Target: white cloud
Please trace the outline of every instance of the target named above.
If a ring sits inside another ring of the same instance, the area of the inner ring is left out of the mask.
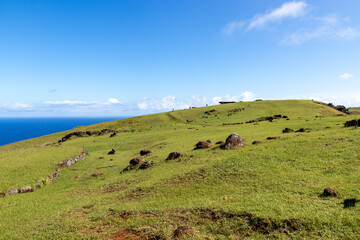
[[[205,96],[194,95],[193,97],[192,95],[192,106],[205,106],[203,105],[208,104],[207,99],[207,97]]]
[[[296,18],[304,15],[305,13],[305,9],[308,5],[304,2],[302,1],[296,2],[298,1],[294,1],[290,2],[285,3],[280,7],[266,14],[257,16],[251,21],[248,27],[248,29],[259,28],[263,27],[270,22],[279,21],[280,21],[285,18]]]
[[[335,34],[336,37],[341,39],[350,40],[358,38],[360,36],[360,32],[357,30],[351,27],[347,27],[343,29],[339,29]]]
[[[274,22],[280,22],[285,19],[294,18],[301,18],[302,21],[298,21],[295,30],[292,32],[285,33],[280,42],[283,45],[299,45],[308,41],[318,39],[329,39],[352,40],[360,37],[360,31],[357,29],[349,25],[351,21],[349,17],[340,17],[335,14],[320,17],[318,16],[308,16],[308,4],[304,1],[292,1],[283,3],[280,7],[265,14],[260,14],[256,15],[250,20],[233,21],[228,23],[223,29],[223,33],[228,36],[232,35],[236,32],[245,32],[250,30],[263,28]]]
[[[2,107],[6,109],[23,109],[32,108],[33,106],[34,105],[23,103],[12,103],[10,104],[3,104]]]
[[[311,28],[299,30],[297,32],[286,35],[281,42],[284,45],[299,45],[303,43],[314,39],[327,38],[350,40],[360,37],[360,32],[357,30],[347,25],[350,19],[346,18],[341,18],[335,15],[330,15],[330,16],[314,18],[315,22],[312,24],[316,28]]]
[[[254,93],[247,91],[244,92],[238,96],[233,96],[229,94],[226,95],[221,97],[222,96],[216,96],[212,98],[212,104],[217,104],[221,101],[233,101],[237,102],[242,101],[253,101],[256,99],[256,95]]]
[[[90,102],[83,101],[79,101],[75,100],[76,101],[67,100],[63,100],[65,101],[46,101],[45,104],[56,105],[80,105],[89,104]]]
[[[327,93],[319,93],[307,94],[292,96],[291,96],[284,99],[310,99],[327,103],[332,103],[336,105],[344,105],[347,107],[355,107],[360,106],[360,92],[329,92]]]
[[[344,79],[348,79],[353,77],[354,75],[349,73],[346,73],[339,75],[339,78]]]
[[[156,110],[158,111],[161,110],[184,109],[189,108],[190,105],[184,103],[176,100],[175,96],[169,95],[160,99],[145,99],[137,103],[137,107],[139,110],[143,110],[147,111]]]
[[[115,104],[120,103],[118,99],[114,98],[109,98],[108,100],[108,104],[109,103]]]
[[[223,32],[226,33],[224,34],[229,36],[232,35],[234,32],[241,31],[245,25],[245,22],[243,21],[233,21],[229,23],[223,28]]]
[[[230,36],[235,33],[246,29],[249,30],[256,28],[261,28],[265,26],[271,22],[278,22],[286,18],[297,18],[305,15],[307,4],[303,1],[294,1],[290,2],[286,2],[281,6],[279,8],[275,9],[269,13],[256,15],[250,20],[244,21],[246,20],[240,21],[232,21],[226,24],[226,25],[222,30],[225,35]]]

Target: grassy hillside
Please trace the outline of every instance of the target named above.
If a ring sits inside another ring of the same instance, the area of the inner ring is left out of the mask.
[[[32,185],[55,171],[57,162],[67,159],[80,153],[82,145],[86,147],[86,159],[68,168],[62,169],[60,177],[53,183],[31,193],[11,195],[0,199],[0,239],[172,239],[176,228],[185,224],[195,232],[185,238],[195,239],[284,238],[302,238],[355,239],[360,235],[360,210],[358,206],[344,208],[344,199],[359,199],[360,169],[359,130],[355,128],[344,128],[342,123],[355,117],[343,114],[329,107],[309,101],[269,101],[247,102],[213,106],[143,116],[92,125],[0,147],[0,191],[5,192],[11,188]],[[193,150],[194,144],[201,140],[211,140],[214,148],[216,141],[225,140],[230,133],[237,133],[247,140],[244,147],[230,150],[216,149]],[[110,139],[109,135],[74,138],[60,144],[56,143],[65,135],[73,131],[93,131],[108,128],[119,131],[117,136]],[[145,161],[152,161],[153,165],[146,169],[135,169],[123,172],[131,159],[137,157],[142,149],[152,150],[151,156],[145,156]],[[318,197],[327,186],[338,190],[338,197]],[[287,118],[276,119],[271,122],[257,120],[275,114],[287,115]],[[175,151],[184,154],[180,159],[166,160],[169,153]],[[296,130],[303,128],[312,128],[307,132],[281,133],[287,127]],[[115,149],[119,154],[106,155],[111,149]],[[281,136],[274,140],[265,140],[270,136]],[[257,145],[250,144],[256,140],[265,142]],[[103,173],[98,177],[90,177],[95,173]]]

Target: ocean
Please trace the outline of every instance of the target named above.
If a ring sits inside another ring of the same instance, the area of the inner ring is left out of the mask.
[[[28,139],[50,134],[55,133],[61,131],[70,130],[78,126],[83,126],[90,125],[102,122],[116,120],[125,118],[127,117],[76,117],[72,118],[68,117],[58,118],[52,117],[50,118],[40,117],[38,118],[0,118],[0,146]]]

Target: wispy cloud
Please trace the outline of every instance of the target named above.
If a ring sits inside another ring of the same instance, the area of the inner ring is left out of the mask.
[[[245,22],[243,21],[231,21],[233,22],[229,22],[223,29],[223,33],[224,31],[225,35],[231,36],[234,32],[241,31],[245,25]]]
[[[315,39],[326,38],[330,38],[347,40],[351,40],[356,38],[360,36],[360,32],[353,27],[347,26],[349,19],[347,18],[342,18],[335,15],[329,15],[331,16],[312,18],[314,19],[313,26],[316,26],[310,28],[298,30],[297,32],[286,35],[281,42],[281,44],[286,45],[299,45],[305,42]]]
[[[189,108],[189,105],[180,101],[176,100],[175,96],[170,95],[159,99],[147,99],[147,98],[142,100],[137,103],[137,106],[139,110],[147,111],[156,110],[156,111],[163,110],[182,109]]]
[[[293,96],[291,96],[281,99],[311,99],[328,103],[332,103],[338,105],[344,105],[348,107],[356,107],[360,106],[360,92],[356,91],[351,91],[353,92],[336,92],[316,93],[312,93]]]
[[[349,73],[346,73],[339,75],[339,78],[342,79],[348,79],[353,77],[354,75]]]
[[[280,22],[284,19],[289,18],[296,18],[306,15],[306,10],[307,4],[302,1],[294,1],[290,2],[286,2],[279,7],[267,13],[263,14],[257,14],[250,20],[232,21],[226,24],[226,26],[222,29],[226,36],[230,36],[237,32],[249,30],[257,28],[258,29],[262,28],[266,26],[272,22]]]
[[[305,15],[307,4],[305,2],[301,1],[293,1],[291,2],[287,2],[285,3],[280,7],[266,14],[256,16],[251,20],[249,24],[248,29],[259,28],[261,28],[267,25],[268,23],[273,22],[277,22],[282,20],[286,18],[297,18],[302,16]]]
[[[257,29],[263,29],[272,23],[281,22],[287,19],[302,19],[297,21],[293,32],[284,32],[281,42],[280,40],[281,45],[299,45],[311,40],[320,39],[332,39],[351,40],[360,37],[360,31],[350,25],[350,18],[346,17],[340,17],[336,14],[333,14],[325,16],[313,16],[309,14],[311,7],[304,1],[292,1],[283,3],[281,6],[268,12],[268,13],[255,15],[252,19],[246,20],[232,21],[226,24],[222,31],[227,36],[231,36],[238,32],[247,33],[252,30]]]
[[[217,96],[212,98],[212,104],[217,104],[221,101],[237,101],[235,102],[242,101],[252,101],[256,99],[256,94],[253,93],[248,91],[246,91],[241,94],[237,96],[235,96],[228,94],[224,96]]]

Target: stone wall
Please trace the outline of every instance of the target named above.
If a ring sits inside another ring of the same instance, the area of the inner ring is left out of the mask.
[[[55,172],[51,175],[41,179],[38,182],[40,183],[35,184],[34,187],[30,186],[26,186],[21,188],[13,188],[9,190],[5,193],[1,191],[0,192],[0,198],[3,197],[15,194],[33,192],[33,191],[41,188],[42,186],[50,184],[60,176],[61,170],[60,168],[65,167],[71,166],[77,162],[85,159],[86,151],[85,147],[82,147],[82,151],[81,154],[67,160],[62,161],[57,164],[57,168]]]

